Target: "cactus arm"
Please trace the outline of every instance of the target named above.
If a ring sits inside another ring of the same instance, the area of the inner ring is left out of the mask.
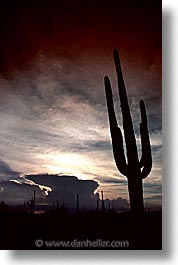
[[[114,109],[113,98],[111,84],[109,79],[108,76],[105,76],[104,80],[105,84],[105,88],[107,104],[108,111],[110,124],[111,130],[117,128],[118,126],[115,113]]]
[[[121,105],[126,105],[127,107],[127,111],[129,111],[129,115],[130,114],[128,102],[126,91],[125,85],[122,72],[120,60],[119,55],[117,49],[114,49],[113,53],[114,57],[114,60],[116,71],[118,82],[119,93],[120,97]]]
[[[124,152],[122,134],[120,129],[118,126],[115,114],[113,100],[112,91],[110,81],[108,77],[106,76],[104,80],[105,82],[105,86],[106,96],[108,111],[110,127],[111,136],[112,140],[113,152],[115,161],[118,169],[123,175],[127,176],[127,166]]]
[[[109,119],[111,136],[112,140],[113,150],[115,161],[119,171],[128,178],[128,187],[131,209],[135,214],[141,214],[144,212],[143,195],[142,179],[146,178],[149,174],[151,170],[152,164],[151,149],[148,130],[147,121],[146,111],[145,106],[143,101],[140,101],[141,121],[140,128],[142,148],[142,157],[139,163],[137,150],[136,141],[128,100],[125,86],[118,52],[114,49],[114,58],[117,76],[118,82],[118,87],[121,106],[123,125],[124,136],[126,145],[127,157],[127,165],[126,162],[123,146],[123,141],[121,131],[117,124],[114,108],[111,85],[108,77],[105,77],[105,88]]]
[[[141,172],[141,175],[142,179],[146,178],[149,174],[151,170],[152,166],[151,146],[150,143],[148,130],[147,121],[146,110],[145,105],[143,100],[141,100],[140,103],[141,118],[140,131],[141,136],[142,152],[142,156],[140,162],[140,168],[144,167],[143,168]]]
[[[132,120],[129,106],[128,101],[126,90],[123,77],[121,66],[119,55],[117,50],[115,49],[113,53],[114,55],[114,59],[116,70],[118,82],[118,87],[121,105],[121,108],[123,120],[123,126],[125,139],[126,145],[128,162],[128,166],[131,165],[138,168],[137,165],[139,165],[138,155],[137,150],[136,141],[134,132]]]

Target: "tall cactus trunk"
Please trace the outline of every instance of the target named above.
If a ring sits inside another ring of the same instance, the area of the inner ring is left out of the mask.
[[[104,193],[105,192],[101,191],[102,205],[102,212],[106,211],[105,210],[104,199]]]
[[[141,120],[140,128],[142,148],[142,156],[139,162],[137,149],[136,142],[130,110],[128,102],[126,90],[122,73],[120,61],[119,56],[117,50],[114,50],[114,58],[117,76],[118,82],[118,87],[121,106],[123,125],[124,135],[126,146],[127,162],[126,160],[123,145],[123,140],[121,131],[118,126],[114,109],[113,99],[111,86],[109,78],[106,75],[105,80],[105,87],[110,127],[114,158],[118,169],[123,175],[127,177],[128,181],[128,186],[130,201],[131,210],[136,213],[141,213],[144,211],[143,200],[143,196],[142,179],[146,178],[149,174],[151,170],[152,166],[152,162],[151,149],[148,130],[147,123],[147,119],[145,105],[142,99],[140,102]]]
[[[131,176],[129,177],[128,175],[128,187],[130,202],[130,204],[132,212],[137,213],[135,214],[143,213],[144,210],[143,197],[142,178],[141,180],[140,175],[137,177],[135,174],[134,176],[134,180]]]

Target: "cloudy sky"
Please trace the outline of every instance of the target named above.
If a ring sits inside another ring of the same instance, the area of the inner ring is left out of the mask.
[[[138,146],[140,151],[140,142],[139,125],[140,121],[139,104],[140,99],[144,99],[146,104],[153,158],[153,166],[151,174],[144,182],[144,197],[154,200],[161,197],[161,54],[161,1],[114,1],[110,0],[96,1],[91,0],[83,1],[68,1],[15,1],[11,4],[8,0],[1,6],[0,15],[0,142],[0,179],[4,184],[1,189],[1,199],[3,199],[3,187],[13,187],[19,184],[19,175],[47,173],[56,174],[72,175],[82,180],[94,180],[99,184],[98,191],[105,190],[105,197],[112,199],[119,197],[128,199],[127,184],[126,179],[118,172],[113,159],[103,81],[104,76],[108,75],[112,82],[113,91],[119,126],[122,128],[122,119],[120,110],[112,52],[115,47],[119,51],[131,109]],[[29,181],[28,185],[35,185]]]

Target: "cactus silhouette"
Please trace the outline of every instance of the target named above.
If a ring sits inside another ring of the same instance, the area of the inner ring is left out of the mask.
[[[106,211],[105,210],[104,199],[104,193],[105,192],[101,191],[102,205],[102,212]]]
[[[125,86],[121,67],[119,55],[117,50],[115,49],[113,53],[118,83],[118,87],[121,106],[123,125],[124,135],[126,147],[127,161],[126,161],[123,144],[123,139],[121,131],[118,126],[114,109],[113,99],[112,92],[111,84],[107,75],[104,79],[105,83],[105,88],[107,104],[109,119],[111,136],[113,149],[113,153],[116,165],[121,174],[127,177],[128,181],[128,187],[130,200],[130,204],[132,212],[138,213],[142,213],[144,210],[143,200],[143,196],[142,179],[146,178],[149,174],[151,170],[152,166],[152,162],[151,149],[148,130],[147,121],[147,117],[146,112],[145,105],[143,100],[140,101],[141,121],[140,126],[141,142],[142,146],[142,155],[140,161],[139,160],[137,149],[136,142],[131,115]]]

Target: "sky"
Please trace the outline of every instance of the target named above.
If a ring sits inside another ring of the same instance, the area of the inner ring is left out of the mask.
[[[9,202],[14,200],[12,192],[17,192],[19,198],[23,198],[29,194],[26,190],[32,190],[35,186],[42,196],[50,195],[51,189],[55,190],[55,185],[50,183],[56,179],[52,174],[58,174],[62,176],[74,176],[79,180],[89,183],[93,180],[93,190],[89,184],[88,189],[91,197],[103,189],[105,198],[112,199],[122,198],[128,200],[127,180],[117,169],[113,158],[103,80],[105,74],[110,77],[113,89],[116,113],[119,125],[122,130],[122,121],[112,52],[115,47],[119,52],[133,120],[139,154],[141,148],[139,126],[140,122],[139,101],[143,99],[146,105],[152,150],[153,164],[152,172],[144,181],[144,197],[153,203],[161,203],[162,166],[161,157],[161,24],[161,1],[118,1],[108,0],[98,1],[94,0],[78,1],[17,1],[2,1],[0,13],[0,154],[0,200],[9,198]],[[37,176],[31,180],[27,175],[37,174],[48,173],[48,181],[44,177],[40,182]],[[64,190],[66,182],[61,184]],[[40,188],[45,185],[46,189]]]

